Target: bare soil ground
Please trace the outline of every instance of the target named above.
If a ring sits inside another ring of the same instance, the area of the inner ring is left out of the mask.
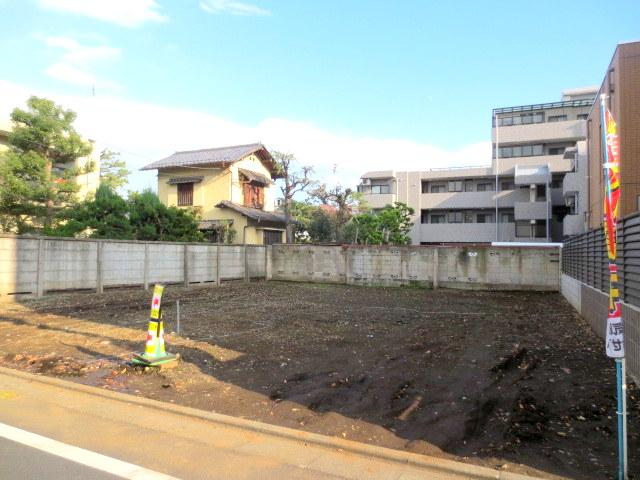
[[[605,357],[603,344],[558,293],[490,292],[404,288],[375,288],[270,282],[231,283],[218,287],[167,287],[165,297],[165,319],[169,333],[175,329],[175,299],[181,302],[181,335],[167,334],[168,349],[183,358],[176,368],[157,372],[126,366],[133,352],[143,351],[151,293],[140,290],[114,290],[101,295],[82,293],[53,295],[0,306],[0,365],[65,378],[87,384],[217,412],[413,452],[450,457],[484,465],[551,478],[564,477],[586,479],[615,478],[615,363]],[[629,471],[640,472],[640,393],[634,385],[629,386]]]

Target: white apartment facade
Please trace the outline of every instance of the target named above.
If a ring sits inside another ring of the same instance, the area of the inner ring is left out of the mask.
[[[586,194],[585,152],[586,119],[596,94],[595,87],[564,91],[561,102],[495,109],[493,113],[493,158],[490,166],[475,168],[456,168],[410,172],[378,171],[365,173],[358,188],[368,205],[374,210],[396,202],[406,203],[415,210],[411,235],[413,244],[516,242],[538,242],[561,241],[564,237],[582,232],[586,227],[585,209],[588,203],[580,198]]]

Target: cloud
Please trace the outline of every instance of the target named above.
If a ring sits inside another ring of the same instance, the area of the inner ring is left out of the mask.
[[[7,118],[12,108],[22,104],[32,94],[45,96],[78,113],[77,128],[84,136],[96,140],[99,149],[106,147],[122,153],[122,157],[134,173],[131,177],[130,187],[135,189],[156,188],[155,172],[138,172],[139,168],[176,151],[255,142],[260,141],[270,149],[294,153],[301,163],[313,166],[318,178],[331,184],[339,183],[345,186],[355,186],[364,172],[372,170],[424,170],[440,167],[489,165],[491,156],[491,145],[490,141],[465,146],[457,150],[449,151],[430,144],[404,139],[339,134],[311,123],[299,122],[281,118],[266,118],[254,125],[244,125],[209,113],[133,101],[114,96],[95,97],[67,96],[57,95],[51,92],[34,91],[18,85],[0,80],[0,90],[7,94],[0,96],[0,118]]]
[[[96,19],[126,27],[134,27],[149,22],[164,22],[169,18],[159,12],[159,7],[155,0],[38,0],[38,4],[45,9],[75,14]]]
[[[56,62],[48,67],[45,72],[48,76],[73,85],[87,87],[97,87],[109,89],[121,89],[120,85],[112,81],[100,78],[90,71],[90,66],[95,63],[116,60],[121,56],[121,50],[117,48],[103,45],[87,46],[81,44],[74,38],[58,36],[40,37],[48,47],[58,50],[62,50],[62,54]]]
[[[231,0],[202,0],[200,3],[200,7],[205,11],[212,14],[219,14],[224,13],[241,16],[266,16],[271,15],[270,11],[259,7],[255,5],[247,3]]]

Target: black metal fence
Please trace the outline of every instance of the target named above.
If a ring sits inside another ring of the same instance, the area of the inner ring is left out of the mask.
[[[609,282],[608,265],[605,240],[603,229],[599,228],[570,238],[565,241],[562,251],[562,270],[565,274],[608,294]],[[632,305],[640,306],[640,212],[626,217],[619,221],[617,238],[618,256],[617,262],[619,275],[619,288],[622,301]]]

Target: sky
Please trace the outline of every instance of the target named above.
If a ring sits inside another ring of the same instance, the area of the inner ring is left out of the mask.
[[[131,170],[130,189],[156,188],[155,172],[139,172],[141,166],[182,150],[261,142],[269,149],[294,153],[301,164],[312,165],[318,178],[331,184],[355,187],[361,174],[370,170],[413,170],[490,164],[491,108],[560,100],[562,89],[599,85],[618,42],[640,39],[640,3],[636,0],[436,1],[324,0],[0,0],[0,122],[32,95],[46,96],[78,113],[76,127],[81,134],[96,141],[96,149],[107,148],[119,152]]]

